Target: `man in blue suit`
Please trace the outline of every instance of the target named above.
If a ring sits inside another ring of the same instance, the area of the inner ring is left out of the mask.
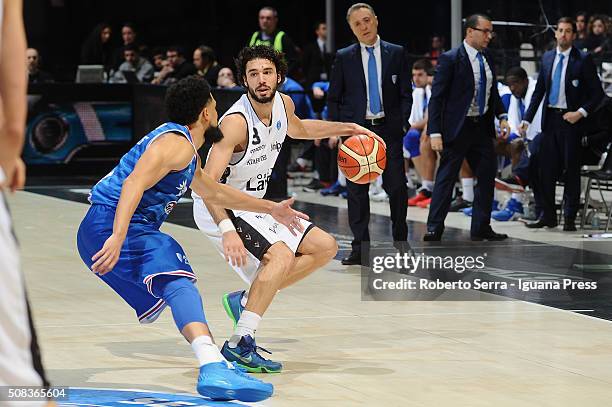
[[[496,115],[499,119],[503,137],[509,136],[509,126],[506,119],[507,115],[498,93],[493,61],[486,49],[494,34],[490,18],[480,13],[467,18],[465,38],[461,45],[443,54],[439,57],[429,105],[428,132],[432,149],[441,152],[441,157],[434,188],[427,225],[427,231],[424,237],[424,241],[440,241],[444,230],[444,221],[448,213],[454,185],[463,160],[467,160],[478,181],[474,193],[471,240],[505,240],[508,235],[495,233],[490,226],[490,216],[492,205],[497,162],[494,150],[494,140],[496,136],[494,121]]]
[[[347,22],[359,42],[338,51],[332,68],[330,84],[328,92],[328,107],[330,120],[352,122],[362,125],[381,136],[387,145],[387,164],[383,175],[383,187],[389,196],[393,241],[398,242],[407,242],[407,190],[403,164],[402,139],[410,125],[408,121],[412,105],[410,69],[406,61],[403,47],[380,40],[378,33],[378,19],[372,7],[365,3],[356,3],[347,10]],[[343,265],[361,264],[362,246],[367,251],[370,239],[368,227],[370,212],[368,191],[369,185],[356,184],[347,179],[349,223],[354,236],[351,254],[342,260]],[[400,243],[396,243],[396,246],[404,246]]]
[[[564,192],[564,231],[576,231],[575,220],[579,205],[580,193],[580,138],[585,120],[597,107],[604,95],[594,64],[590,55],[579,50],[572,45],[576,35],[575,22],[569,17],[562,17],[559,21],[555,33],[557,45],[556,49],[546,52],[543,56],[537,83],[528,109],[521,126],[521,131],[525,132],[528,126],[533,119],[539,104],[544,98],[541,123],[542,132],[540,149],[541,165],[539,169],[540,181],[538,186],[541,192],[543,210],[539,220],[526,225],[530,228],[557,227],[555,200],[556,181],[561,177],[565,183]]]

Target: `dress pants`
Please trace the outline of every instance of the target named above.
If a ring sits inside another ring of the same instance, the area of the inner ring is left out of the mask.
[[[546,222],[556,222],[555,193],[557,180],[563,180],[565,185],[564,190],[564,216],[574,219],[579,208],[580,192],[580,140],[578,128],[563,119],[564,110],[548,108],[546,115],[546,119],[541,137],[539,168],[543,215],[542,219]]]
[[[427,224],[428,231],[441,232],[444,227],[444,222],[450,207],[453,189],[463,160],[467,160],[477,180],[474,190],[473,210],[471,224],[471,235],[483,234],[490,230],[490,219],[494,190],[494,181],[497,169],[497,161],[494,150],[494,139],[489,135],[490,123],[486,124],[486,119],[481,117],[474,119],[466,117],[463,126],[454,140],[449,143],[445,142],[436,176]]]

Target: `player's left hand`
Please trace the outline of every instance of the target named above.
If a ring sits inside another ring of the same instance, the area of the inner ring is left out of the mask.
[[[511,129],[509,124],[507,120],[503,119],[501,120],[500,121],[500,138],[504,140],[506,140],[509,136],[511,132]]]
[[[308,220],[309,218],[307,214],[297,211],[290,207],[295,201],[294,197],[275,204],[271,212],[270,213],[272,217],[280,223],[286,226],[293,235],[297,236],[296,229],[299,233],[304,231],[304,226],[301,224],[300,219]]]
[[[573,111],[575,112],[568,112],[563,115],[563,119],[568,122],[572,124],[576,123],[583,118],[582,114],[578,111]]]
[[[102,275],[112,271],[118,260],[124,239],[114,234],[112,234],[105,242],[101,250],[96,253],[92,258],[93,264],[91,268],[93,272]]]

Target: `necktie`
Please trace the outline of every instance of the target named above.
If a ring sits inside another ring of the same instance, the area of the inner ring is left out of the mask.
[[[486,84],[487,80],[486,77],[486,73],[482,53],[478,52],[477,54],[477,58],[479,62],[480,72],[480,76],[478,92],[478,99],[479,115],[483,115],[484,113],[486,102]]]
[[[425,114],[427,110],[428,105],[428,101],[427,94],[424,90],[423,103],[423,114]]]
[[[381,104],[378,83],[378,76],[377,71],[376,60],[374,54],[374,47],[366,47],[369,54],[368,63],[368,91],[369,97],[370,111],[374,114],[378,114],[381,110]]]
[[[523,102],[522,99],[518,99],[519,115],[519,120],[523,121],[522,120],[524,116],[525,111],[525,107]]]
[[[549,96],[549,105],[554,106],[558,103],[559,93],[560,93],[561,77],[562,73],[564,56],[563,54],[559,54],[558,62],[553,75],[552,81],[552,85]]]

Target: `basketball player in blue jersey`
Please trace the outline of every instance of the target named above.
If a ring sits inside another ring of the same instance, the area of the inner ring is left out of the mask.
[[[305,230],[295,234],[269,216],[255,211],[227,211],[227,205],[215,205],[211,201],[205,202],[194,195],[194,218],[199,228],[207,235],[236,271],[250,287],[248,291],[239,291],[223,296],[223,304],[235,327],[233,335],[223,346],[222,353],[228,360],[233,361],[252,372],[272,373],[282,371],[281,363],[265,359],[257,351],[255,332],[264,314],[278,291],[295,283],[329,262],[337,253],[337,243],[331,235],[303,220]],[[363,134],[373,137],[384,143],[376,134],[356,124],[299,119],[295,114],[295,108],[291,98],[276,91],[279,84],[283,83],[287,67],[281,54],[268,46],[245,47],[240,53],[236,62],[241,82],[249,90],[225,114],[219,122],[225,138],[211,148],[204,171],[213,178],[257,197],[263,197],[278,154],[286,136],[299,139],[316,139]]]
[[[117,166],[94,186],[90,196],[91,206],[80,226],[77,237],[78,250],[85,264],[124,299],[135,311],[141,323],[152,323],[166,306],[170,306],[177,328],[192,346],[200,365],[197,391],[204,396],[220,400],[258,401],[271,397],[273,386],[253,378],[225,360],[214,343],[205,318],[201,298],[194,284],[196,278],[182,248],[173,238],[158,229],[189,186],[204,199],[233,208],[266,212],[296,233],[304,230],[297,218],[306,216],[290,208],[291,200],[278,203],[257,199],[230,187],[219,184],[201,170],[197,151],[207,138],[217,141],[223,138],[217,123],[216,103],[207,82],[194,76],[179,81],[167,90],[165,105],[170,122],[163,124],[144,137],[122,158]]]

